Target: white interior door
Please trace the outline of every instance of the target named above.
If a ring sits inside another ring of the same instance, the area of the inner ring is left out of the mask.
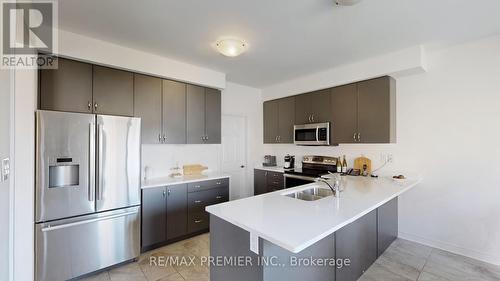
[[[230,115],[222,115],[222,166],[223,172],[231,176],[230,183],[230,200],[233,200],[250,196],[249,188],[247,185],[247,161],[246,124],[246,117]]]

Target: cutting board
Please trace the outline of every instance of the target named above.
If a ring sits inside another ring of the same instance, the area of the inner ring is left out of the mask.
[[[366,165],[369,175],[372,171],[372,166],[371,161],[370,159],[363,156],[359,157],[354,160],[354,169],[358,169],[361,171],[363,170],[363,166]]]
[[[190,165],[184,165],[183,168],[183,174],[186,175],[201,175],[204,170],[208,169],[209,168],[199,164],[194,164]]]

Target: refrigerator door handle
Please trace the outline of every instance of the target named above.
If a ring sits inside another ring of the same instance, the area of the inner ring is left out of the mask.
[[[93,202],[95,197],[95,122],[94,124],[93,122],[89,124],[89,165],[88,178],[89,182],[88,185],[89,189],[88,194],[88,201]]]
[[[102,124],[98,123],[97,126],[97,146],[98,152],[96,158],[97,156],[97,164],[96,175],[97,181],[96,188],[97,200],[101,200],[102,198],[102,155],[103,151],[102,146]]]
[[[41,229],[42,232],[46,232],[61,229],[72,227],[80,225],[87,224],[95,222],[107,220],[115,218],[128,216],[137,214],[139,210],[134,210],[136,211],[132,211],[124,213],[106,216],[104,217],[95,218],[81,221],[64,224],[53,226],[48,225],[48,226]]]

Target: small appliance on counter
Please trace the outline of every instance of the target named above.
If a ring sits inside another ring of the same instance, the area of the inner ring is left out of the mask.
[[[265,155],[264,157],[264,161],[262,165],[266,167],[272,167],[277,166],[276,161],[276,156],[269,155]]]
[[[289,155],[287,154],[284,158],[284,169],[294,169],[295,160],[295,156]]]

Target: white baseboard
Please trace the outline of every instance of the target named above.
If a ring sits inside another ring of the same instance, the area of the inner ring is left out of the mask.
[[[403,232],[399,232],[399,238],[400,238],[418,243],[449,252],[468,257],[495,265],[500,266],[500,256],[497,256],[475,250],[466,248],[446,242],[441,241],[412,234]]]

